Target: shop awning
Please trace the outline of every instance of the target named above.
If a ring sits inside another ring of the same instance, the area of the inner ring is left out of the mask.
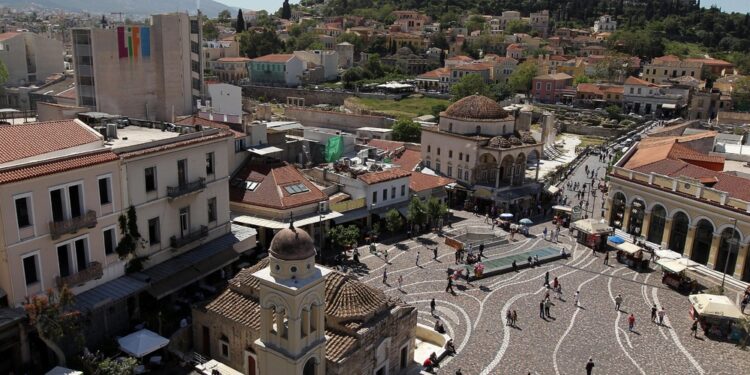
[[[270,154],[283,151],[282,149],[277,147],[271,146],[255,146],[257,147],[252,147],[247,149],[247,151],[256,155],[260,155],[261,156]]]
[[[339,224],[347,223],[356,220],[364,218],[368,216],[368,211],[366,207],[344,212],[341,216],[333,219],[334,223]]]
[[[702,316],[710,316],[735,319],[742,319],[744,316],[731,299],[726,296],[721,295],[701,294],[697,294],[695,295],[690,295],[689,300],[698,314]]]
[[[230,264],[239,258],[241,250],[235,250],[235,244],[256,236],[257,232],[251,228],[233,225],[232,232],[199,246],[192,250],[133,275],[138,278],[150,283],[149,293],[158,299],[162,298],[189,285]]]
[[[584,219],[576,221],[572,224],[574,228],[582,232],[589,234],[607,234],[613,232],[613,228],[607,225],[606,221],[594,219]]]
[[[552,185],[548,187],[547,190],[550,194],[555,194],[559,192],[560,190],[561,189],[556,186]]]
[[[553,212],[554,211],[562,211],[568,213],[572,213],[572,208],[567,206],[557,205],[556,205],[552,207]]]
[[[678,259],[682,258],[682,254],[676,252],[671,250],[662,250],[658,249],[654,251],[654,252],[657,257],[661,259]]]
[[[663,258],[656,261],[656,263],[666,270],[673,273],[679,273],[687,269],[687,265],[685,263],[675,259],[663,259]]]
[[[289,222],[270,218],[265,218],[245,215],[234,217],[233,222],[240,224],[272,229],[281,229],[289,227]],[[294,227],[300,227],[341,217],[344,214],[334,211],[326,213],[321,219],[321,216],[316,214],[300,219],[294,218]]]
[[[138,293],[144,290],[148,287],[147,283],[129,276],[123,276],[103,284],[77,295],[75,299],[75,308],[80,311],[88,310],[92,310],[129,297]]]
[[[624,243],[615,246],[617,249],[632,255],[632,254],[636,254],[637,252],[643,250],[638,246],[628,242],[622,242]]]
[[[671,104],[667,103],[662,105],[662,109],[676,109],[676,105],[675,104]]]
[[[162,348],[167,346],[169,343],[169,339],[163,337],[147,329],[143,329],[118,339],[120,350],[137,358],[141,358]]]

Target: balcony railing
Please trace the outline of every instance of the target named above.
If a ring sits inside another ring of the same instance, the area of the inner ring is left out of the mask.
[[[170,246],[175,249],[182,247],[190,243],[200,239],[208,236],[208,227],[204,225],[199,228],[199,229],[181,237],[173,236],[170,239]]]
[[[63,277],[57,276],[56,279],[56,283],[59,288],[65,285],[72,287],[76,286],[81,285],[89,281],[101,278],[103,275],[103,268],[100,262],[90,262],[87,268],[78,272],[74,274]]]
[[[205,178],[201,177],[194,181],[183,184],[176,186],[167,186],[167,194],[170,199],[173,199],[184,195],[203,190],[206,186]]]
[[[93,210],[88,210],[81,216],[59,221],[51,221],[49,224],[50,228],[50,232],[52,239],[56,239],[65,234],[72,234],[83,228],[94,228],[97,224],[97,213]]]

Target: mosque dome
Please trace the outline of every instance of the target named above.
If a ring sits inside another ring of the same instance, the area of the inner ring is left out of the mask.
[[[480,95],[472,95],[463,98],[450,105],[444,113],[450,117],[468,119],[491,120],[495,119],[498,120],[506,118],[508,114],[497,102],[487,97]]]
[[[314,243],[312,239],[307,232],[299,228],[285,228],[278,232],[273,238],[271,242],[269,251],[270,255],[277,259],[282,260],[293,261],[307,259],[316,255]]]

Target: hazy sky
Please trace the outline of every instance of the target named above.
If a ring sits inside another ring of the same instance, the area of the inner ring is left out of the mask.
[[[284,0],[216,0],[222,3],[232,6],[257,10],[264,9],[270,11],[277,11],[281,6]],[[730,12],[732,11],[744,13],[750,12],[750,0],[701,0],[701,4],[705,7],[715,4],[719,6],[722,10]],[[292,3],[297,3],[299,0],[291,0]]]

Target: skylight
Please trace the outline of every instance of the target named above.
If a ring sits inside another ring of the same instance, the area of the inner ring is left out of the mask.
[[[284,187],[286,191],[290,194],[296,194],[306,192],[310,191],[309,190],[304,184],[300,183],[299,184],[289,185]]]

